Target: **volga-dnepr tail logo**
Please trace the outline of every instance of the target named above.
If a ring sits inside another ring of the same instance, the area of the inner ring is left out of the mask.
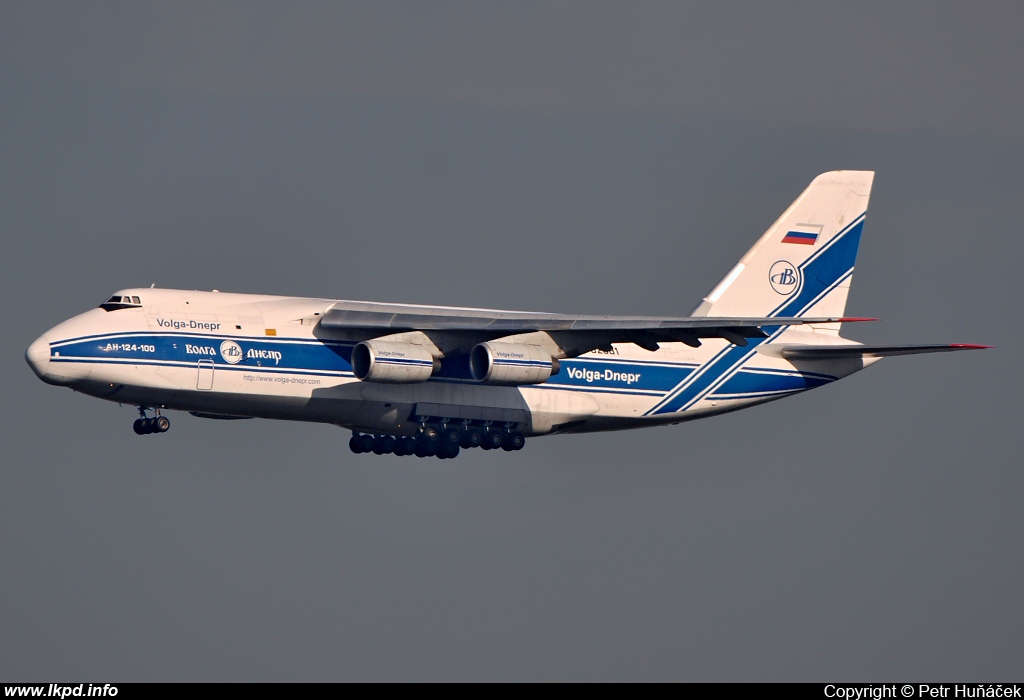
[[[220,346],[220,354],[227,363],[232,364],[238,364],[243,358],[243,352],[241,348],[236,342],[229,340],[224,340]]]
[[[768,274],[770,283],[774,291],[782,295],[787,296],[791,294],[798,288],[800,279],[800,273],[797,267],[788,261],[781,260],[774,263],[771,267]]]

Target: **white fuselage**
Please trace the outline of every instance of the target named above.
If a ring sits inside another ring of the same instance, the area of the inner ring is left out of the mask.
[[[684,421],[754,405],[826,384],[862,368],[867,363],[854,360],[794,364],[772,353],[770,345],[781,337],[790,343],[821,336],[808,330],[784,330],[742,348],[721,339],[707,339],[699,349],[679,343],[664,343],[654,353],[627,342],[560,362],[560,371],[540,385],[498,386],[476,382],[453,357],[437,375],[422,383],[398,384],[363,382],[353,376],[350,358],[354,342],[324,328],[319,321],[336,300],[157,289],[133,289],[118,293],[141,300],[137,306],[109,310],[93,309],[51,328],[28,349],[28,362],[44,381],[119,403],[221,416],[254,417],[329,423],[365,432],[413,434],[421,416],[438,415],[457,419],[513,424],[526,435],[621,429]]]

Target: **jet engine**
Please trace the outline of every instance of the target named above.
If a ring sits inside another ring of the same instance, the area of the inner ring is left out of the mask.
[[[376,340],[367,340],[354,345],[352,356],[353,374],[362,381],[387,383],[412,383],[426,381],[440,366],[440,361],[424,346],[415,344]]]
[[[470,354],[470,367],[473,378],[484,383],[518,385],[543,383],[551,376],[559,372],[559,363],[549,352],[540,346],[512,343],[486,342],[474,346]]]

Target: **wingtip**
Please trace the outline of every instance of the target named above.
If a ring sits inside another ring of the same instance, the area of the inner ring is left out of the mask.
[[[843,317],[839,319],[839,322],[849,323],[860,322],[871,322],[880,320],[879,318],[865,317]]]
[[[994,349],[994,346],[983,345],[977,344],[950,344],[950,348],[965,349]]]

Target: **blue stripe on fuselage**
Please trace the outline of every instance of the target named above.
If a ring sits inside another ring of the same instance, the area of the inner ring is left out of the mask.
[[[279,339],[150,332],[105,334],[65,340],[51,344],[51,362],[73,361],[112,362],[122,364],[131,361],[148,364],[194,363],[200,360],[211,360],[217,367],[249,369],[258,368],[287,368],[300,371],[338,372],[349,373],[352,344],[283,338]],[[242,354],[237,362],[228,363],[221,352],[221,345],[228,341],[238,345]]]
[[[799,391],[818,387],[831,382],[834,378],[823,375],[795,373],[765,373],[741,370],[727,379],[712,395],[717,396],[725,394],[746,394],[770,391]]]

